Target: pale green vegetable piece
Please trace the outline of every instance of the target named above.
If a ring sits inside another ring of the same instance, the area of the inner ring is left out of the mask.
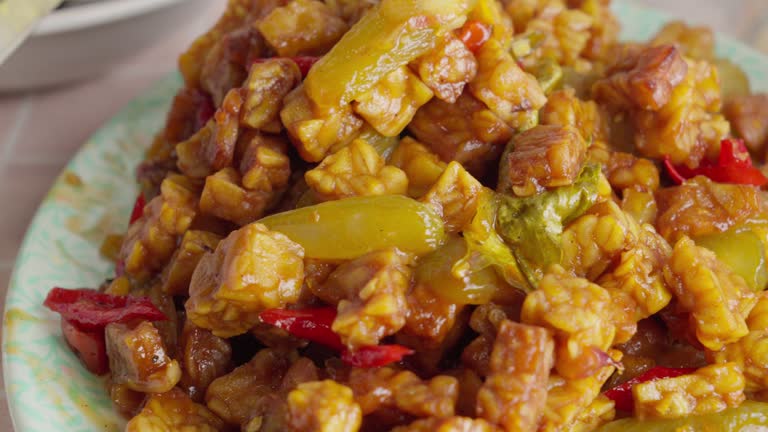
[[[499,195],[489,189],[483,189],[478,200],[478,209],[470,224],[462,233],[467,245],[467,255],[454,265],[453,272],[460,276],[465,276],[472,272],[491,267],[510,285],[527,292],[533,289],[521,272],[514,256],[497,231],[496,226],[497,215],[499,204]]]
[[[304,83],[306,91],[311,100],[321,107],[334,107],[344,105],[369,90],[390,72],[408,63],[432,49],[442,35],[459,27],[466,21],[467,14],[474,6],[477,0],[382,0],[379,4],[365,14],[342,38],[335,46],[312,67]]]
[[[536,286],[549,265],[560,263],[562,254],[561,239],[564,226],[581,215],[597,202],[600,168],[596,165],[587,165],[583,170],[574,184],[553,189],[538,195],[522,198],[503,195],[500,199],[497,223],[497,230],[511,250],[517,261],[519,267],[531,286]]]
[[[727,100],[736,96],[745,96],[750,94],[750,83],[748,77],[741,67],[727,59],[719,58],[714,60],[717,68],[721,89],[722,100]]]
[[[738,407],[727,409],[721,412],[678,419],[640,420],[636,418],[627,418],[611,422],[599,428],[596,432],[727,432],[768,432],[768,403],[746,401]]]
[[[694,239],[695,243],[712,251],[717,255],[718,259],[727,265],[737,274],[743,277],[749,286],[756,290],[763,290],[768,282],[768,272],[765,261],[765,248],[759,237],[750,229],[735,230],[698,237]]]
[[[403,251],[419,255],[428,253],[442,246],[447,241],[442,219],[430,206],[399,194],[379,196],[350,198],[327,202],[272,215],[258,221],[272,230],[281,232],[303,247],[307,258],[334,260],[352,259],[376,250],[395,247]]]

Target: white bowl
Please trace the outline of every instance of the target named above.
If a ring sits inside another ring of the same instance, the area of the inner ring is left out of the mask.
[[[208,0],[104,0],[60,9],[43,19],[30,36],[0,67],[0,91],[19,91],[53,86],[72,82],[95,76],[105,72],[115,65],[174,31],[180,24],[193,18],[199,13]]]

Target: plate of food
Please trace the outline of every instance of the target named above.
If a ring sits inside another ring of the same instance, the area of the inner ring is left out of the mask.
[[[768,430],[768,356],[764,347],[768,332],[767,267],[768,223],[763,166],[768,133],[767,59],[739,43],[628,3],[603,1],[389,0],[370,2],[232,0],[219,22],[180,56],[180,71],[135,100],[91,137],[53,185],[29,227],[11,279],[3,324],[3,363],[9,404],[17,431],[479,431]]]

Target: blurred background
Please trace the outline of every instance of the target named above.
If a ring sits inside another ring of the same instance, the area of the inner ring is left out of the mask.
[[[177,56],[192,40],[214,22],[224,7],[227,0],[92,0],[89,4],[74,6],[60,11],[37,28],[28,42],[0,67],[0,232],[0,311],[3,304],[7,284],[19,244],[36,207],[60,171],[85,140],[125,104],[175,69]],[[708,25],[768,53],[768,0],[625,0],[656,8],[693,23]],[[77,67],[86,67],[103,72],[75,82],[55,87],[41,87],[55,78],[66,80],[84,72]],[[11,431],[11,427],[0,377],[0,431]],[[60,43],[69,46],[69,50],[58,49]],[[84,33],[76,29],[83,27],[90,29]]]

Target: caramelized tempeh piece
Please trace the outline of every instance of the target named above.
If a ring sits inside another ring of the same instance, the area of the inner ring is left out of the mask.
[[[571,185],[579,175],[586,157],[587,145],[577,130],[569,126],[541,126],[532,128],[519,134],[511,140],[502,158],[499,170],[499,180],[497,188],[500,192],[512,192],[519,196],[529,196],[541,192],[546,188]]]
[[[162,291],[167,294],[172,295],[184,295],[188,294],[189,284],[191,280],[193,271],[204,254],[214,250],[221,239],[219,235],[205,231],[187,230],[181,240],[181,242],[162,274]]]
[[[177,238],[187,230],[196,214],[196,207],[195,203],[196,187],[185,177],[178,175],[170,175],[161,183],[161,195],[154,198],[145,206],[142,217],[130,226],[124,238],[119,255],[119,260],[124,263],[126,274],[141,279],[147,278],[152,273],[161,269],[171,257],[176,247]]]
[[[726,101],[723,107],[723,114],[730,123],[735,134],[744,140],[744,142],[750,151],[758,155],[762,155],[768,142],[768,125],[765,121],[768,116],[768,94],[762,93],[743,96],[738,96]]]
[[[302,383],[288,394],[288,430],[296,432],[356,432],[362,421],[362,415],[359,405],[354,401],[353,394],[350,388],[331,380]]]
[[[410,285],[411,273],[409,265],[414,258],[396,249],[390,249],[369,253],[338,267],[329,277],[321,290],[326,293],[335,293],[338,297],[338,314],[333,323],[332,328],[347,346],[353,349],[365,345],[376,345],[384,337],[394,334],[404,326],[407,311],[405,295]]]
[[[607,104],[613,108],[621,110],[634,108],[654,111],[658,110],[669,102],[673,89],[683,81],[688,70],[688,66],[676,48],[667,45],[655,47],[645,48],[636,52],[632,52],[607,70],[607,77],[596,82],[592,90],[594,98],[599,102]]]
[[[228,167],[206,178],[204,187],[200,198],[199,207],[202,213],[230,221],[242,226],[260,219],[268,208],[275,204],[275,196],[272,191],[260,190],[248,190],[242,185],[243,179],[236,169]]]
[[[477,62],[473,54],[467,49],[465,44],[448,32],[439,43],[437,47],[414,62],[415,69],[421,79],[434,93],[435,97],[449,103],[454,103],[462,93],[466,84],[473,80],[477,73]]]
[[[527,115],[541,108],[546,102],[546,98],[537,80],[531,75],[522,70],[515,61],[511,54],[505,50],[501,43],[494,39],[489,39],[479,50],[477,54],[478,65],[478,73],[475,79],[469,85],[470,92],[478,99],[486,104],[491,111],[514,128],[518,129],[527,127]]]
[[[280,117],[282,123],[286,129],[291,140],[303,159],[309,162],[319,162],[335,149],[345,145],[354,138],[363,125],[363,121],[354,114],[349,106],[345,106],[332,109],[315,107],[308,97],[302,84],[287,95],[284,99]]]
[[[726,344],[734,342],[748,333],[746,319],[757,301],[755,294],[742,277],[737,275],[728,267],[717,259],[714,253],[693,243],[689,238],[683,237],[674,246],[669,268],[665,273],[665,278],[681,305],[693,315],[692,322],[699,342],[712,351],[718,351]]]
[[[296,63],[288,59],[274,59],[259,63],[255,63],[251,68],[249,75],[242,87],[244,92],[242,108],[240,114],[240,127],[248,127],[256,129],[260,129],[279,120],[279,114],[283,99],[289,92],[301,82],[301,73]]]
[[[437,180],[446,168],[446,163],[441,160],[438,155],[433,152],[423,144],[410,137],[405,137],[400,142],[392,153],[389,162],[390,164],[403,170],[408,178],[408,195],[414,198],[418,198],[424,195]]]
[[[289,368],[289,362],[284,353],[270,349],[262,349],[249,362],[218,378],[211,382],[205,394],[205,400],[208,407],[225,421],[230,424],[237,425],[245,424],[252,416],[262,414],[267,407],[266,402],[272,393],[278,392],[283,376]]]
[[[454,161],[449,164],[437,180],[420,201],[430,204],[442,217],[447,232],[461,232],[465,226],[469,224],[477,211],[482,184],[464,169],[462,165]]]
[[[524,302],[521,317],[522,322],[534,325],[541,325],[554,331],[557,345],[555,366],[559,374],[567,378],[578,378],[591,375],[605,366],[607,361],[605,352],[614,342],[617,333],[629,319],[625,305],[609,291],[585,279],[576,277],[568,273],[561,266],[552,266],[539,283],[538,289],[528,294]]]
[[[213,335],[209,330],[197,327],[191,321],[187,320],[181,333],[180,351],[183,374],[181,380],[181,386],[186,388],[191,398],[197,402],[202,401],[209,386],[214,380],[227,373],[232,368],[232,349],[228,340]]]
[[[406,426],[402,426],[392,429],[392,432],[499,432],[498,428],[482,419],[476,419],[465,417],[453,416],[455,417],[440,418],[434,417],[416,421]]]
[[[173,389],[167,392],[152,394],[139,414],[130,420],[126,426],[126,432],[163,432],[176,431],[199,432],[217,432],[223,430],[225,426],[221,420],[204,406],[194,402],[182,391],[178,389]]]
[[[178,158],[177,166],[180,171],[191,178],[203,178],[215,171],[220,170],[231,165],[239,132],[239,125],[241,112],[244,102],[244,92],[238,88],[229,91],[212,119],[192,137],[176,145],[176,153]]]
[[[113,323],[106,326],[106,343],[113,383],[124,384],[132,390],[149,393],[161,393],[171,390],[178,382],[181,377],[181,370],[177,361],[170,358],[167,353],[158,331],[152,323],[145,321],[132,327],[125,324]]]
[[[533,431],[538,423],[546,400],[546,384],[553,362],[553,342],[551,334],[544,328],[512,322],[505,319],[501,324],[495,340],[490,360],[490,373],[477,395],[477,412],[479,416],[502,427],[505,431]]]
[[[280,233],[269,231],[264,225],[252,224],[233,232],[219,243],[215,251],[206,253],[194,271],[190,285],[190,296],[185,305],[189,319],[200,327],[211,329],[216,336],[228,337],[244,333],[259,321],[258,314],[266,308],[282,307],[298,300],[303,279],[303,261],[304,253],[302,247]]]
[[[513,131],[504,121],[466,90],[456,102],[451,104],[435,98],[418,110],[408,128],[415,138],[426,145],[444,161],[457,161],[475,175],[482,175],[490,164],[495,164],[505,145],[512,136]]]
[[[384,136],[398,136],[410,122],[418,109],[430,100],[434,94],[407,66],[402,66],[388,74],[370,90],[358,96],[352,104],[353,110],[370,124],[378,132]]]
[[[703,176],[699,176],[679,186],[663,188],[656,195],[658,207],[658,217],[656,224],[659,234],[672,243],[683,236],[695,237],[725,231],[751,220],[759,220],[764,218],[759,190],[752,186],[716,183]]]
[[[336,200],[349,197],[400,194],[405,194],[408,184],[408,179],[402,170],[391,165],[386,165],[384,160],[373,147],[364,140],[356,139],[352,143],[333,154],[328,156],[315,168],[306,172],[305,177],[307,184],[315,193],[317,198],[323,201]]]
[[[670,378],[659,379],[635,385],[632,390],[634,398],[636,416],[641,419],[662,418],[678,418],[694,415],[718,412],[730,407],[738,406],[745,398],[743,393],[745,381],[740,369],[735,363],[725,363],[704,367],[691,374]]]
[[[284,6],[276,8],[257,24],[258,29],[272,48],[276,51],[279,56],[287,57],[305,55],[321,55],[330,49],[348,29],[347,24],[330,9],[324,2],[316,0],[294,0]]]

